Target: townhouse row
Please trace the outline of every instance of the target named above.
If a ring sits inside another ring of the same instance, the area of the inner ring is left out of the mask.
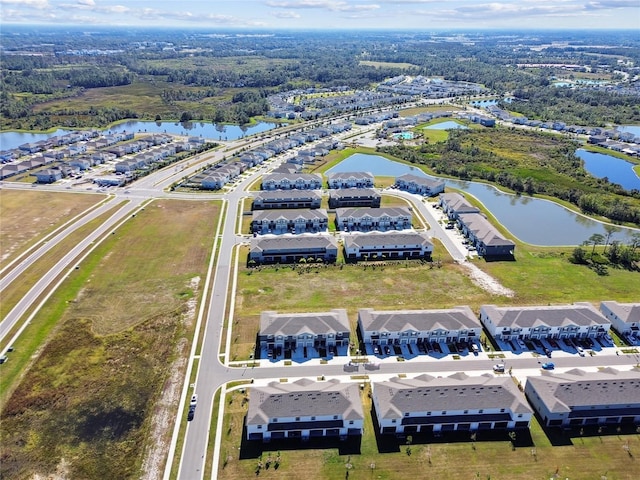
[[[581,302],[570,305],[507,307],[488,305],[481,306],[479,319],[467,305],[446,309],[420,310],[392,310],[386,311],[367,308],[358,310],[357,331],[361,342],[367,347],[403,345],[458,343],[478,344],[484,327],[488,335],[501,342],[512,340],[554,339],[594,339],[607,336],[612,326],[619,334],[639,339],[640,313],[640,303],[620,303],[612,301],[601,302],[599,312],[591,303]],[[353,343],[350,324],[344,309],[335,309],[329,312],[313,313],[278,313],[271,311],[263,312],[256,344],[262,353],[281,349],[286,356],[293,350],[306,347],[346,346]]]
[[[412,378],[393,377],[388,381],[371,381],[372,412],[375,419],[374,426],[381,435],[439,434],[450,432],[515,431],[528,429],[535,411],[545,427],[575,428],[585,426],[632,426],[640,421],[640,370],[623,371],[607,368],[596,373],[577,369],[562,373],[550,373],[528,378],[522,393],[510,377],[490,374],[471,376],[461,372],[445,377],[425,374]],[[343,383],[338,380],[320,381],[302,379],[291,383],[272,382],[268,385],[249,387],[249,407],[245,420],[247,440],[267,442],[278,439],[300,439],[362,436],[364,429],[364,411],[358,383]]]

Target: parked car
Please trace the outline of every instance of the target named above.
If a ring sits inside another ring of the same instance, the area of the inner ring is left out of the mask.
[[[542,369],[547,370],[552,370],[555,368],[555,364],[551,362],[546,362],[541,365],[541,367]]]
[[[503,364],[497,364],[493,366],[494,373],[495,372],[500,373],[504,373],[505,369],[505,365]]]
[[[585,356],[585,354],[584,349],[580,346],[576,346],[576,349],[579,355],[581,356]]]

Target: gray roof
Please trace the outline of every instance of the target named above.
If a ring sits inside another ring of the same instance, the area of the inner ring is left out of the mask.
[[[395,181],[402,180],[408,182],[414,183],[418,185],[423,185],[431,188],[435,186],[439,186],[440,184],[445,183],[441,180],[431,179],[411,174],[405,174],[397,177]]]
[[[266,200],[280,200],[284,201],[287,200],[316,199],[321,199],[321,195],[317,192],[312,190],[263,190],[255,193],[254,197]]]
[[[448,411],[490,409],[505,409],[515,413],[533,413],[524,397],[510,377],[496,377],[490,374],[471,377],[461,372],[447,377],[434,377],[424,374],[414,378],[400,378],[396,377],[384,382],[373,382],[373,394],[377,401],[378,414],[384,419],[403,418],[405,412]]]
[[[625,323],[640,322],[640,303],[620,303],[613,301],[604,301],[600,304],[606,307]]]
[[[350,217],[357,218],[370,217],[375,218],[379,218],[385,215],[391,217],[403,216],[411,218],[412,216],[411,211],[406,207],[393,207],[371,208],[361,208],[336,208],[336,214],[338,218]]]
[[[272,210],[261,210],[253,212],[253,221],[274,221],[278,219],[294,220],[297,219],[315,219],[315,218],[327,220],[328,218],[326,209],[274,209]]]
[[[349,332],[350,328],[346,310],[342,309],[334,309],[329,312],[301,313],[285,313],[279,314],[274,311],[264,311],[261,313],[260,326],[260,335],[272,335],[295,336],[306,333],[314,335],[341,332]]]
[[[344,189],[334,189],[329,191],[330,197],[337,198],[341,198],[345,197],[352,198],[377,198],[381,196],[378,192],[373,189],[369,188],[346,188]]]
[[[421,310],[404,310],[378,311],[371,309],[359,309],[359,316],[360,322],[365,331],[396,332],[412,330],[416,331],[449,330],[461,330],[481,328],[481,323],[468,306],[460,306],[449,309]]]
[[[313,181],[322,182],[322,178],[320,174],[294,173],[272,173],[263,175],[262,182],[271,181],[278,183],[285,179],[291,181],[289,182],[294,182],[299,179],[302,179],[306,181]]]
[[[419,232],[411,231],[405,233],[392,231],[390,232],[376,232],[357,234],[343,235],[345,248],[359,247],[384,246],[389,246],[393,245],[402,246],[412,245],[421,246],[434,246],[425,232]]]
[[[466,212],[479,212],[480,210],[476,207],[470,204],[460,193],[446,193],[440,194],[440,198],[445,202],[452,211],[457,212],[463,211]]]
[[[459,215],[460,221],[464,223],[469,230],[480,240],[487,246],[515,246],[514,242],[505,238],[484,216],[478,213],[463,213]]]
[[[332,247],[337,250],[338,246],[337,241],[332,235],[279,235],[281,236],[263,237],[256,237],[251,239],[250,252],[279,251],[283,251],[292,250],[297,251],[315,248],[326,248],[328,249]]]
[[[364,420],[364,415],[359,390],[358,383],[342,383],[336,379],[318,383],[308,379],[301,379],[295,382],[289,383],[272,382],[265,386],[256,386],[249,389],[250,400],[247,416],[247,425],[266,424],[274,418],[281,418],[336,415],[345,420]]]
[[[572,326],[593,326],[611,323],[590,304],[585,302],[580,302],[572,305],[542,306],[514,307],[498,307],[494,305],[484,305],[480,308],[488,315],[495,326],[504,327],[516,327],[529,328],[539,326],[557,327]]]
[[[532,387],[550,411],[558,413],[567,413],[571,411],[571,407],[585,407],[607,405],[611,408],[624,407],[634,404],[640,404],[640,370],[620,371],[609,367],[597,372],[589,372],[578,369],[573,369],[564,373],[546,372],[541,376],[530,376],[527,380],[527,390]]]
[[[328,173],[327,176],[329,180],[345,179],[346,180],[353,178],[357,179],[366,178],[372,180],[374,179],[374,175],[369,172],[337,172],[335,173]]]

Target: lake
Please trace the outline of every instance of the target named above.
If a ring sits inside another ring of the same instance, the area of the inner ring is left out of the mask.
[[[640,125],[622,125],[615,128],[620,132],[629,132],[634,134],[635,136],[640,137]]]
[[[535,245],[552,246],[580,245],[594,233],[606,234],[603,223],[575,213],[553,202],[546,200],[504,193],[492,186],[480,183],[445,179],[445,183],[448,187],[457,189],[474,196],[515,236],[524,242]],[[326,172],[328,173],[366,171],[378,176],[397,176],[408,173],[429,178],[437,178],[426,174],[416,167],[393,161],[377,155],[353,154]],[[612,238],[627,243],[633,233],[640,233],[640,229],[619,228]]]
[[[156,133],[166,133],[201,137],[211,140],[225,141],[235,140],[246,136],[268,131],[276,127],[276,124],[264,122],[249,126],[215,124],[208,122],[192,122],[186,123],[172,122],[128,121],[110,127],[102,132],[112,133],[126,131]],[[58,129],[54,132],[48,133],[17,132],[13,131],[0,132],[0,150],[6,150],[16,148],[20,145],[66,134],[73,130]]]
[[[443,122],[424,127],[424,129],[437,130],[460,129],[468,129],[468,127],[464,125],[454,121],[446,121]]]
[[[640,190],[640,179],[633,170],[634,164],[619,158],[605,154],[592,152],[582,149],[578,149],[575,154],[584,161],[585,169],[592,175],[598,178],[602,178],[607,177],[610,182],[618,184],[627,190]]]

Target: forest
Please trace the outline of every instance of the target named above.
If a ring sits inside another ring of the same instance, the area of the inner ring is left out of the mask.
[[[554,119],[569,123],[598,125],[640,122],[636,65],[640,62],[640,41],[629,32],[602,32],[586,34],[561,32],[493,34],[478,32],[460,33],[388,32],[281,32],[258,33],[218,32],[215,36],[195,31],[105,29],[92,34],[66,29],[30,30],[25,27],[9,27],[0,32],[2,43],[0,74],[0,129],[43,129],[55,126],[76,127],[103,127],[113,121],[128,118],[206,121],[244,123],[267,113],[265,99],[268,94],[303,87],[345,86],[361,89],[373,88],[384,79],[400,75],[420,75],[482,84],[499,97],[509,95],[515,99],[508,108],[534,119]],[[551,80],[566,75],[596,79],[627,79],[625,90],[567,89],[554,87]],[[582,72],[564,72],[560,66],[567,64],[583,65]],[[566,48],[552,43],[562,37]],[[522,65],[546,65],[540,68]]]

